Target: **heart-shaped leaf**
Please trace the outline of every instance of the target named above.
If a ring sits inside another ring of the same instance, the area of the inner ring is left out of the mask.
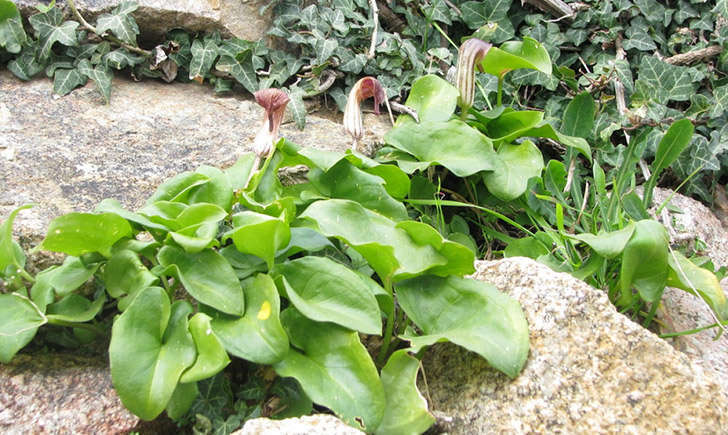
[[[217,313],[212,314],[211,327],[229,353],[238,357],[260,364],[272,364],[281,360],[289,349],[288,338],[280,323],[280,300],[274,283],[271,277],[265,274],[259,274],[244,281],[246,311],[244,317],[235,317]]]
[[[655,303],[660,300],[669,275],[668,260],[669,240],[664,226],[656,221],[650,219],[636,222],[634,232],[624,248],[620,273],[620,285],[623,296],[623,302],[627,300],[633,286],[638,290],[641,298],[648,302]]]
[[[534,39],[529,37],[524,37],[522,41],[509,41],[502,44],[499,48],[495,47],[491,47],[481,62],[481,66],[485,72],[500,77],[504,76],[508,72],[519,68],[533,69],[550,75],[552,72],[552,65],[550,57],[547,51],[543,45]]]
[[[484,358],[495,368],[515,379],[527,360],[529,348],[528,326],[523,312],[518,302],[488,284],[474,280],[452,276],[443,278],[427,275],[397,283],[396,288],[398,301],[408,316],[422,331],[424,335],[420,336],[407,335],[402,337],[411,341],[414,352],[439,341],[450,341],[476,353]]]
[[[107,262],[104,268],[103,280],[109,295],[115,298],[122,298],[118,303],[118,307],[120,311],[124,311],[140,291],[156,283],[159,278],[148,270],[141,261],[136,253],[127,249],[123,249],[115,252]]]
[[[164,410],[172,395],[184,370],[195,362],[196,353],[194,341],[188,329],[188,317],[192,312],[192,306],[186,301],[177,301],[170,307],[169,299],[163,289],[156,287],[151,287],[142,291],[127,309],[114,322],[109,349],[112,382],[124,406],[142,419],[151,420],[155,418]]]
[[[13,210],[5,221],[0,226],[0,277],[5,277],[7,272],[10,275],[15,275],[25,267],[26,258],[22,249],[12,237],[12,228],[14,220],[20,211],[30,208],[33,205],[25,205]]]
[[[46,309],[46,317],[50,320],[58,320],[68,322],[87,322],[93,319],[101,310],[106,300],[105,294],[103,293],[93,302],[82,296],[77,294],[70,294],[57,302],[48,305]]]
[[[242,315],[244,311],[244,300],[242,287],[230,263],[221,255],[217,252],[209,249],[198,253],[189,253],[179,248],[171,246],[165,246],[159,251],[158,258],[160,265],[166,268],[171,268],[178,277],[187,292],[200,302],[210,306],[222,312],[234,315]]]
[[[449,120],[455,110],[457,104],[458,90],[452,85],[438,76],[432,75],[426,75],[416,80],[413,84],[405,104],[417,112],[420,122],[443,122]],[[398,119],[397,126],[401,123],[412,119],[407,115],[403,115]]]
[[[291,343],[301,350],[291,349],[284,358],[273,366],[276,372],[283,377],[293,377],[300,383],[304,391],[314,402],[327,407],[348,424],[369,431],[375,430],[381,421],[384,413],[385,405],[384,391],[375,366],[364,346],[360,343],[358,334],[340,326],[312,321],[295,310],[289,308],[281,314],[282,321],[291,339]]]
[[[223,240],[232,239],[235,246],[241,252],[255,255],[265,260],[269,268],[273,267],[276,252],[286,247],[290,240],[291,234],[289,225],[282,219],[250,211],[244,211],[233,216],[233,224],[234,228],[223,236]]]
[[[70,213],[54,219],[49,225],[47,234],[41,245],[43,249],[65,253],[69,255],[76,256],[92,252],[98,252],[105,256],[109,257],[111,248],[118,240],[131,235],[131,227],[127,221],[115,214],[109,213],[98,214],[78,213]]]
[[[483,174],[483,179],[489,191],[498,198],[504,201],[509,201],[519,197],[526,192],[529,178],[540,176],[544,166],[543,157],[539,149],[530,140],[526,140],[518,145],[503,143],[498,150],[501,164],[494,171]]]
[[[668,286],[679,288],[702,298],[710,307],[714,312],[720,321],[725,321],[728,317],[728,301],[717,277],[709,271],[696,265],[679,252],[671,251],[668,257],[668,263],[670,268],[667,283]]]
[[[622,253],[627,243],[630,239],[635,229],[634,223],[629,223],[625,228],[607,233],[602,233],[597,235],[586,233],[570,236],[587,244],[598,254],[609,259],[614,258]]]
[[[189,326],[189,330],[194,341],[197,352],[197,358],[192,366],[187,369],[182,375],[180,379],[180,383],[190,383],[211,377],[218,373],[228,365],[230,361],[224,347],[212,329],[211,322],[212,318],[204,313],[199,312],[190,319]]]
[[[46,317],[30,299],[18,293],[13,293],[9,294],[0,294],[0,318],[4,319],[0,324],[0,362],[4,363],[8,363],[19,350],[32,340],[36,333],[38,328],[47,322]]]
[[[346,267],[324,257],[309,256],[275,266],[274,272],[283,276],[287,297],[300,312],[310,319],[322,322],[332,322],[353,330],[369,334],[380,335],[382,326],[378,304],[369,286],[364,283],[356,273]]]

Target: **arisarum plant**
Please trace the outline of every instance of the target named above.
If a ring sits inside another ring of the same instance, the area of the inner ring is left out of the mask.
[[[456,77],[456,86],[460,94],[458,99],[458,103],[462,110],[463,116],[473,104],[474,100],[475,76],[475,72],[476,64],[481,72],[485,72],[481,63],[492,46],[493,45],[476,38],[471,38],[464,42],[459,49],[459,54]]]
[[[360,105],[362,101],[372,97],[374,98],[374,114],[379,115],[379,108],[382,103],[387,104],[386,95],[383,88],[380,83],[376,78],[367,76],[361,79],[353,86],[349,94],[345,108],[343,121],[344,129],[353,138],[352,148],[357,149],[359,142],[363,136],[363,129],[362,114]]]

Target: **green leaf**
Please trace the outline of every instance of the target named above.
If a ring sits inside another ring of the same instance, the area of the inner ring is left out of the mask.
[[[181,202],[186,203],[191,190],[196,187],[210,182],[210,178],[202,173],[192,172],[182,172],[166,181],[160,185],[152,196],[147,200],[146,204],[152,204],[158,201],[162,201]]]
[[[110,67],[120,70],[126,67],[132,67],[143,62],[146,59],[142,56],[136,56],[124,48],[120,48],[112,51],[106,54],[102,57],[102,63]]]
[[[180,382],[185,383],[190,383],[211,377],[215,375],[226,367],[231,362],[222,343],[213,331],[211,324],[212,318],[204,313],[199,312],[190,319],[189,326],[189,330],[194,341],[197,352],[197,358],[192,366],[185,371],[180,378]]]
[[[223,235],[223,240],[232,239],[237,249],[241,252],[255,255],[265,260],[269,268],[273,267],[276,252],[286,247],[290,240],[291,234],[289,226],[282,217],[276,218],[263,214],[250,211],[245,211],[233,215],[233,229],[227,233]]]
[[[6,19],[0,19],[0,47],[4,47],[9,53],[16,54],[21,52],[23,46],[27,40],[27,36],[22,25],[22,18],[18,16],[14,16]],[[6,1],[4,3],[14,5],[12,2]]]
[[[374,294],[369,286],[352,270],[325,257],[307,256],[275,266],[274,273],[283,276],[283,281],[288,299],[302,314],[311,319],[322,322],[332,322],[350,329],[373,335],[380,335],[382,327],[380,311]]]
[[[115,251],[104,267],[103,280],[107,291],[112,298],[124,298],[119,301],[118,305],[119,311],[124,311],[139,292],[151,286],[157,282],[159,278],[148,270],[141,261],[136,253],[127,249]]]
[[[191,383],[179,383],[176,387],[165,409],[169,418],[176,421],[183,417],[188,412],[192,405],[197,399],[199,392],[196,381]]]
[[[43,249],[75,256],[79,256],[86,253],[98,252],[109,258],[111,248],[118,240],[131,236],[131,227],[127,221],[115,214],[109,213],[98,214],[78,213],[72,213],[53,219],[49,225],[47,234],[41,245]]]
[[[8,63],[8,69],[21,80],[27,81],[45,69],[45,61],[39,62],[36,55],[38,48],[34,44],[33,46],[27,47],[22,51],[20,55]]]
[[[397,221],[407,219],[408,215],[405,207],[401,202],[391,197],[384,186],[385,182],[382,178],[369,174],[351,164],[348,160],[344,159],[325,172],[315,168],[309,171],[308,177],[320,193],[331,198],[348,199],[355,201],[369,209],[380,213],[389,218]]]
[[[76,88],[85,85],[88,79],[84,76],[76,69],[59,69],[55,71],[53,88],[55,93],[62,96],[66,95]]]
[[[409,355],[406,348],[395,352],[391,355],[381,372],[381,378],[387,402],[382,421],[376,430],[376,434],[396,435],[423,434],[436,420],[428,411],[427,402],[417,389],[417,376],[419,368],[419,360]]]
[[[668,286],[679,288],[700,297],[709,305],[720,321],[725,321],[728,317],[728,301],[715,274],[707,270],[696,265],[679,252],[671,251],[668,257],[669,271],[667,282]]]
[[[20,15],[14,2],[9,0],[0,0],[0,22],[13,18],[17,17]]]
[[[663,170],[669,167],[672,163],[676,161],[679,156],[690,142],[693,135],[694,129],[690,120],[686,119],[682,119],[673,123],[669,128],[658,145],[654,161],[651,166],[653,173],[652,177],[657,177]]]
[[[78,294],[69,294],[57,302],[48,305],[46,309],[46,317],[50,320],[56,320],[81,323],[90,321],[101,311],[106,300],[105,294],[103,292],[102,295],[92,302],[86,298]]]
[[[539,149],[529,139],[518,145],[503,143],[498,150],[501,164],[496,167],[494,171],[483,174],[483,179],[489,191],[495,196],[503,201],[509,201],[519,197],[526,192],[529,178],[540,176],[544,166],[543,157]]]
[[[29,17],[28,21],[34,29],[40,44],[40,51],[39,55],[41,60],[50,58],[51,52],[51,48],[56,41],[67,46],[74,46],[78,45],[78,40],[76,34],[76,30],[80,23],[73,21],[63,21],[63,13],[60,8],[54,7],[46,12],[33,15]]]
[[[339,45],[337,39],[331,38],[322,38],[315,41],[313,48],[316,54],[315,63],[318,65],[322,65],[331,57],[338,46]]]
[[[137,3],[132,1],[122,1],[117,8],[114,9],[111,14],[106,13],[99,16],[97,20],[97,24],[96,29],[97,33],[102,34],[107,31],[111,31],[114,35],[123,41],[132,45],[136,45],[136,38],[139,33],[139,28],[135,20],[129,14],[138,8]]]
[[[290,100],[287,106],[287,110],[289,110],[292,115],[297,127],[302,130],[305,126],[306,120],[306,110],[303,98],[305,95],[305,91],[297,86],[292,86],[289,95]]]
[[[61,266],[50,269],[46,269],[42,274],[47,274],[48,283],[55,291],[58,296],[64,296],[72,292],[80,287],[92,277],[98,268],[100,264],[88,265],[84,264],[78,257],[68,256]]]
[[[165,246],[159,251],[158,260],[162,267],[172,267],[187,292],[200,302],[226,313],[236,315],[242,315],[244,311],[244,301],[243,290],[231,265],[220,253],[209,249],[198,253],[188,253],[178,248],[171,246]]]
[[[484,72],[500,77],[513,70],[523,68],[536,70],[549,75],[552,73],[552,65],[550,57],[544,46],[533,38],[524,37],[522,41],[510,41],[502,44],[500,48],[495,47],[491,47],[481,62],[481,66]]]
[[[439,77],[434,75],[426,75],[416,80],[412,85],[411,91],[405,104],[417,112],[420,122],[431,122],[448,121],[454,112],[457,105],[458,91],[455,87],[446,81]],[[397,125],[407,119],[412,120],[408,115],[401,115],[398,119]]]
[[[655,303],[659,301],[661,297],[668,278],[668,238],[665,228],[659,222],[652,220],[642,220],[635,223],[635,231],[625,247],[623,253],[620,274],[620,285],[623,295],[628,293],[633,286],[638,290],[641,298],[648,302]]]
[[[197,81],[201,83],[207,75],[211,68],[215,60],[218,56],[218,46],[214,39],[209,38],[203,41],[196,39],[193,41],[191,47],[192,59],[189,66],[189,79]]]
[[[13,210],[5,221],[0,226],[0,277],[5,277],[9,266],[13,269],[8,273],[12,276],[24,269],[26,261],[25,255],[21,247],[12,237],[12,228],[14,220],[20,211],[31,208],[34,205],[24,205]]]
[[[95,211],[99,213],[110,213],[115,214],[125,219],[130,222],[140,225],[148,229],[167,231],[169,230],[166,226],[155,223],[140,214],[128,211],[120,204],[118,200],[108,198],[103,200],[102,200],[96,208]]]
[[[584,233],[570,236],[587,244],[598,254],[608,259],[614,258],[620,255],[624,250],[626,245],[634,233],[635,227],[634,223],[630,223],[622,229],[606,233],[594,234]]]
[[[351,246],[368,261],[370,266],[375,270],[381,279],[405,279],[435,268],[441,273],[446,270],[450,273],[457,274],[472,273],[472,259],[466,270],[462,265],[461,251],[451,252],[452,244],[433,246],[427,243],[438,243],[431,237],[423,237],[419,242],[414,240],[406,230],[393,222],[383,216],[365,209],[357,203],[345,200],[332,199],[314,202],[300,217],[311,219],[316,222],[319,231],[327,237],[338,237]]]
[[[594,124],[594,120],[596,107],[593,99],[589,93],[585,91],[575,96],[568,104],[564,112],[560,131],[564,134],[574,137],[588,138],[591,134]]]
[[[196,354],[194,341],[188,329],[188,317],[192,312],[192,306],[186,301],[177,301],[170,307],[169,299],[163,289],[156,287],[150,287],[141,292],[128,308],[114,321],[109,349],[112,382],[124,406],[142,419],[151,420],[157,417],[166,407],[174,392],[181,374],[194,363]]]
[[[25,296],[17,293],[12,293],[8,294],[0,294],[0,316],[3,320],[0,324],[0,362],[5,363],[9,363],[16,353],[31,341],[40,326],[47,323],[47,319],[34,303]]]
[[[317,252],[327,248],[333,248],[334,246],[329,240],[318,232],[312,229],[303,227],[290,227],[291,237],[288,246],[282,250],[284,254],[277,254],[285,257],[289,257],[303,251],[311,253]]]
[[[655,44],[653,40],[646,32],[642,31],[633,32],[628,39],[624,40],[623,47],[625,50],[636,49],[641,51],[645,51],[652,52],[657,49],[657,45]]]
[[[249,50],[235,58],[228,56],[221,56],[215,67],[217,70],[231,74],[245,89],[252,93],[256,92],[259,88],[257,77],[252,61],[252,52]]]
[[[426,275],[398,283],[396,287],[398,301],[408,316],[423,332],[423,336],[403,336],[411,341],[414,352],[439,341],[450,341],[476,353],[484,358],[495,368],[515,379],[527,360],[529,348],[528,326],[523,312],[518,302],[488,284],[474,280],[452,276],[445,278]]]
[[[77,69],[79,73],[94,81],[97,89],[101,94],[107,104],[110,102],[111,86],[113,75],[107,66],[99,65],[92,67],[88,59],[84,59],[79,62]]]
[[[703,75],[695,68],[672,65],[660,60],[653,56],[643,56],[638,68],[639,74],[636,82],[636,86],[639,84],[644,87],[646,98],[661,104],[665,104],[669,101],[689,101],[690,97],[695,93],[697,83],[702,79]]]
[[[272,364],[281,360],[288,351],[289,347],[288,337],[280,322],[280,300],[274,283],[271,277],[265,274],[259,274],[244,281],[246,313],[243,317],[228,316],[221,313],[215,313],[211,322],[212,329],[230,354],[260,364]]]
[[[398,125],[387,133],[384,138],[386,143],[413,156],[428,166],[439,164],[447,168],[459,177],[465,177],[481,171],[487,171],[496,169],[498,158],[495,153],[490,139],[471,127],[459,120],[424,122],[418,124],[410,120],[406,122],[398,122]]]
[[[384,391],[375,366],[364,346],[360,343],[358,334],[336,325],[315,322],[308,319],[293,309],[288,309],[281,314],[284,326],[291,339],[291,343],[300,350],[291,349],[282,360],[273,366],[279,376],[295,378],[301,385],[304,391],[314,402],[330,409],[346,423],[364,430],[371,431],[377,428],[383,417],[385,406]]]
[[[522,136],[540,123],[543,119],[544,113],[539,111],[527,110],[525,111],[515,111],[505,112],[488,123],[486,127],[486,134],[496,142],[504,142],[509,143]]]
[[[728,85],[724,85],[713,88],[713,95],[715,99],[715,103],[711,112],[710,115],[713,119],[722,116],[728,109]]]

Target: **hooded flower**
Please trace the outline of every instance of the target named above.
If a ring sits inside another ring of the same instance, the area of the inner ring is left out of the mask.
[[[286,106],[290,100],[286,93],[279,89],[269,88],[255,92],[254,95],[257,103],[265,109],[265,115],[263,123],[254,140],[253,148],[258,158],[262,158],[268,155],[271,151],[278,137],[278,131],[282,121]]]
[[[459,53],[457,69],[456,86],[460,94],[458,102],[463,112],[467,111],[473,104],[474,99],[475,75],[475,66],[477,64],[482,73],[483,68],[480,64],[492,45],[476,38],[471,38],[464,42],[459,49]]]
[[[386,101],[386,98],[384,90],[380,83],[374,77],[364,77],[357,82],[350,91],[344,113],[344,129],[354,140],[355,144],[363,137],[363,129],[362,116],[360,104],[365,99],[372,97],[374,98],[374,110],[375,114],[379,115],[379,106]]]

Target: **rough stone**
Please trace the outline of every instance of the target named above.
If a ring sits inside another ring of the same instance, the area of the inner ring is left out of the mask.
[[[241,430],[233,433],[233,435],[360,435],[364,433],[347,425],[332,415],[322,414],[279,420],[273,420],[265,418],[259,418],[247,421]]]
[[[42,238],[51,219],[65,213],[91,211],[103,198],[116,198],[129,209],[137,209],[162,181],[180,172],[194,169],[203,164],[225,167],[234,163],[240,154],[250,150],[253,139],[262,122],[263,110],[253,101],[237,96],[216,96],[210,87],[191,84],[167,84],[157,81],[132,82],[118,77],[114,79],[110,104],[105,105],[91,83],[64,97],[53,96],[51,81],[44,78],[25,83],[15,79],[8,71],[0,71],[0,204],[1,220],[15,208],[26,203],[38,203],[34,208],[21,212],[16,220],[15,233],[25,247],[34,244]],[[290,121],[281,127],[281,135],[302,146],[312,146],[320,149],[344,151],[352,144],[340,124],[328,118],[312,114],[307,119],[306,128],[301,132]],[[378,120],[388,122],[383,114]]]
[[[0,432],[7,434],[105,433],[127,433],[139,425],[139,419],[125,409],[112,387],[108,364],[91,358],[72,355],[27,355],[19,354],[8,364],[0,364]]]
[[[218,31],[227,38],[232,36],[253,41],[263,38],[271,23],[270,10],[261,17],[258,10],[268,2],[261,0],[244,1],[240,0],[137,0],[139,7],[132,15],[142,31],[142,38],[155,42],[160,42],[165,33],[171,29],[180,28],[193,32]],[[75,5],[83,17],[92,24],[100,14],[110,12],[123,0],[76,0]],[[38,12],[35,6],[39,3],[35,0],[15,0],[23,16],[28,16]],[[66,5],[66,0],[57,0],[59,6]],[[71,9],[67,7],[67,17],[71,17]]]
[[[671,236],[675,243],[679,237],[685,239],[690,243],[697,238],[705,243],[704,254],[711,258],[716,267],[728,266],[728,232],[711,210],[699,202],[683,195],[675,194],[669,204],[679,209],[681,213],[671,213],[670,225],[674,231]],[[714,373],[716,380],[721,384],[724,400],[728,401],[728,334],[724,334],[719,340],[713,340],[717,331],[713,329],[674,338],[669,340],[674,347],[688,355],[695,361]],[[700,298],[679,289],[667,288],[663,296],[661,310],[658,311],[658,316],[670,329],[663,329],[663,332],[676,332],[690,330],[716,322],[709,308]],[[673,192],[657,188],[654,196],[657,203],[664,201]],[[724,293],[728,296],[728,277],[721,282]]]
[[[604,293],[566,274],[553,272],[545,266],[524,257],[491,262],[478,262],[475,277],[490,283],[520,301],[529,324],[531,349],[529,358],[522,373],[514,381],[489,367],[483,359],[459,347],[446,344],[437,345],[427,353],[423,361],[431,399],[430,405],[440,417],[441,427],[454,434],[497,433],[725,433],[728,429],[728,405],[720,398],[720,387],[701,367],[654,335],[615,311]]]

